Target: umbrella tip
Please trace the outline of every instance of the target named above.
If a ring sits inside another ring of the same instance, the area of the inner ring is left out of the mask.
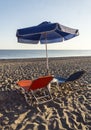
[[[45,21],[43,22],[39,25],[43,25],[51,23],[52,22]]]

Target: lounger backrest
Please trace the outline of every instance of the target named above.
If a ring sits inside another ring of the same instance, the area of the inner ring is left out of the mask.
[[[79,71],[69,76],[69,78],[65,81],[74,81],[80,78],[85,72],[86,71],[81,70],[83,71]]]
[[[42,88],[47,86],[50,82],[51,80],[52,82],[53,77],[51,76],[43,76],[45,77],[40,77],[32,82],[32,85],[30,86],[30,90],[34,90]]]

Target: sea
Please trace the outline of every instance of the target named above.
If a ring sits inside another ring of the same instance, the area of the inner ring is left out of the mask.
[[[46,56],[46,51],[44,50],[0,50],[0,59],[18,59],[22,58],[20,59],[27,58],[45,58]],[[48,50],[48,57],[51,57],[49,58],[54,57],[74,57],[77,56],[75,57],[80,56],[91,56],[91,50]]]

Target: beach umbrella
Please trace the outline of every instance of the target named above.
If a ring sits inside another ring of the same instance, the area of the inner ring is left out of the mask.
[[[46,21],[36,26],[34,26],[26,28],[18,29],[16,35],[18,39],[18,42],[23,43],[36,44],[40,42],[41,44],[45,44],[46,48],[46,58],[47,66],[47,70],[49,70],[48,60],[47,45],[49,43],[53,43],[60,42],[71,39],[72,38],[79,35],[79,33],[78,29],[74,29],[66,26],[64,26],[58,23],[55,23],[47,22]]]

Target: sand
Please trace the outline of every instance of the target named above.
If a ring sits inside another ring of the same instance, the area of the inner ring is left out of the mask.
[[[26,100],[25,96],[29,94],[25,93],[21,90],[19,86],[16,85],[16,82],[22,79],[32,79],[37,78],[42,75],[46,75],[46,64],[45,59],[30,59],[4,60],[0,60],[0,130],[91,130],[91,57],[72,57],[68,58],[49,58],[49,62],[50,72],[53,75],[57,76],[61,76],[65,78],[69,76],[71,74],[79,70],[85,70],[86,72],[79,80],[70,84],[63,84],[59,87],[55,84],[51,84],[51,93],[53,98],[54,99],[46,103],[37,105],[31,93],[29,95],[30,101],[29,105],[26,101]],[[33,106],[32,102],[34,102]],[[37,96],[40,96],[40,92],[39,95]]]

